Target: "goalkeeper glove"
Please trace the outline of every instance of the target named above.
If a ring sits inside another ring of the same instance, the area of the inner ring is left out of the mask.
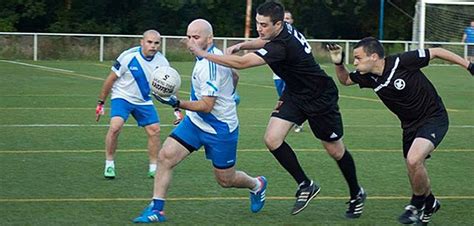
[[[342,50],[342,47],[339,45],[334,43],[330,43],[326,45],[326,46],[329,51],[332,62],[337,65],[342,65],[345,54]]]
[[[157,93],[152,92],[152,95],[160,102],[164,104],[172,106],[174,108],[178,108],[180,103],[180,102],[175,95],[171,95],[170,97],[165,99],[156,94]]]
[[[98,100],[96,108],[96,121],[97,123],[100,119],[101,115],[104,115],[105,111],[104,113],[104,101],[102,100]]]
[[[175,108],[174,110],[174,114],[176,118],[173,122],[173,126],[174,124],[175,126],[179,124],[183,119],[183,115],[180,109],[179,108]]]
[[[474,76],[474,67],[473,63],[469,63],[467,70],[471,73],[472,76]]]

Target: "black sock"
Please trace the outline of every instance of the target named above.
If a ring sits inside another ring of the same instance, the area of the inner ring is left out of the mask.
[[[433,206],[435,201],[435,197],[430,191],[430,193],[425,199],[425,208],[427,209],[431,209]]]
[[[285,142],[283,142],[281,146],[276,149],[272,151],[270,151],[278,161],[287,171],[295,180],[298,184],[305,182],[303,186],[304,188],[304,185],[308,185],[310,184],[310,180],[308,178],[305,174],[299,163],[295,153],[294,152],[290,146]]]
[[[347,149],[346,149],[344,154],[342,158],[340,160],[336,161],[347,183],[349,187],[351,199],[356,199],[359,191],[360,191],[360,186],[359,186],[356,174],[356,170],[354,161],[351,155]]]
[[[410,204],[414,206],[419,210],[421,210],[422,209],[424,204],[425,204],[425,196],[423,195],[418,196],[418,195],[413,194],[411,199]]]

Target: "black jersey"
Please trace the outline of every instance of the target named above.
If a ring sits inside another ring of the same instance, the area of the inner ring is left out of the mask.
[[[269,42],[261,49],[254,53],[263,58],[270,67],[286,84],[284,92],[288,92],[291,96],[302,99],[316,98],[329,86],[335,85],[328,81],[333,79],[327,75],[316,62],[311,52],[311,47],[302,34],[300,33],[289,24],[285,23],[282,30],[279,35]]]
[[[419,125],[429,118],[441,114],[445,114],[446,110],[440,97],[432,84],[421,71],[420,68],[427,66],[430,60],[429,49],[420,49],[386,57],[382,77],[371,73],[361,75],[358,71],[350,73],[350,77],[353,82],[358,83],[361,88],[372,88],[387,107],[398,116],[402,124],[403,129]]]

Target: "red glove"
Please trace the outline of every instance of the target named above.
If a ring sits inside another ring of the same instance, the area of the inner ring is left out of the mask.
[[[96,122],[100,121],[99,120],[101,115],[104,115],[105,111],[104,113],[104,101],[100,100],[97,102],[96,113]]]
[[[184,118],[182,113],[180,109],[179,108],[175,108],[174,114],[176,118],[173,122],[173,123],[175,126],[179,124],[183,119]]]

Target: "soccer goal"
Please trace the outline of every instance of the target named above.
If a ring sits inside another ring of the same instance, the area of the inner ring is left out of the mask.
[[[452,0],[419,0],[415,6],[416,10],[413,27],[413,41],[419,44],[412,47],[417,48],[425,48],[425,45],[441,45],[444,43],[458,43],[458,45],[450,46],[450,50],[452,48],[458,49],[462,52],[466,47],[460,43],[465,29],[474,18],[474,1]]]

